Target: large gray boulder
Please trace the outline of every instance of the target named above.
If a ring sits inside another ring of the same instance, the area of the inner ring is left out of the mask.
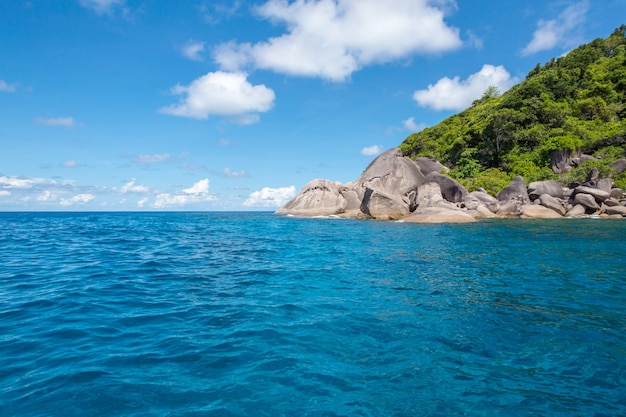
[[[444,199],[441,190],[440,186],[436,183],[432,182],[428,182],[423,184],[418,187],[417,193],[415,201],[415,206],[419,208],[433,207],[437,207],[443,203],[444,203]]]
[[[587,213],[596,211],[600,209],[600,205],[596,201],[596,200],[592,195],[584,193],[577,193],[574,197],[574,205],[580,205],[584,207]]]
[[[598,203],[602,203],[603,202],[610,197],[610,193],[599,189],[585,186],[579,186],[574,189],[574,197],[578,194],[587,194],[593,196]]]
[[[378,190],[367,188],[360,206],[361,211],[375,219],[380,220],[397,220],[406,216],[410,213],[409,209],[409,205],[398,196],[390,195]]]
[[[412,214],[402,220],[403,222],[416,223],[467,223],[476,222],[476,219],[467,213],[458,209],[453,209],[441,207],[428,207],[426,208],[419,208]]]
[[[615,170],[618,174],[623,172],[626,171],[626,159],[620,159],[618,160],[617,160],[611,164],[609,166]]]
[[[610,194],[611,191],[613,187],[614,181],[609,178],[600,178],[596,183],[596,188],[597,188]]]
[[[560,214],[553,210],[545,207],[541,205],[535,205],[531,204],[529,205],[525,205],[521,207],[521,216],[519,216],[523,218],[542,219],[555,219],[562,218],[561,214]]]
[[[520,214],[522,205],[529,204],[529,199],[525,182],[521,176],[517,176],[504,188],[495,195],[499,203],[498,214],[503,215],[516,215]]]
[[[343,213],[347,205],[347,201],[341,194],[337,184],[331,181],[323,179],[315,179],[306,184],[298,194],[282,208],[276,211],[277,214],[285,214],[309,216],[326,215],[333,215]]]
[[[541,181],[533,182],[528,185],[528,194],[531,201],[533,201],[540,197],[541,195],[546,194],[556,198],[564,198],[565,192],[563,185],[561,182],[554,180],[549,180],[545,181]]]
[[[611,207],[605,206],[604,208],[604,212],[609,215],[621,215],[626,218],[626,207],[622,206],[615,206]]]
[[[449,169],[441,164],[438,160],[432,158],[422,157],[415,158],[415,162],[418,166],[423,174],[427,175],[432,172],[440,172],[443,171],[448,173]]]
[[[467,209],[472,210],[477,210],[479,206],[483,206],[489,210],[493,213],[496,213],[498,210],[498,200],[494,197],[487,193],[483,191],[474,191],[469,193],[465,199],[465,205]]]
[[[457,181],[444,175],[440,174],[437,172],[431,172],[425,177],[424,181],[437,183],[440,187],[443,198],[447,201],[454,203],[464,202],[464,201],[468,194],[467,189]]]
[[[380,155],[373,161],[369,165],[355,183],[354,189],[362,196],[367,188],[378,191],[386,195],[393,196],[400,196],[408,203],[410,193],[415,191],[424,181],[424,176],[419,167],[410,159],[403,156],[401,151],[397,148],[393,148]]]
[[[542,194],[539,198],[539,204],[544,207],[550,209],[554,211],[560,215],[565,215],[566,211],[560,200],[548,194]]]
[[[566,216],[571,217],[577,217],[584,216],[586,213],[586,209],[583,205],[577,204],[572,207],[566,214]]]

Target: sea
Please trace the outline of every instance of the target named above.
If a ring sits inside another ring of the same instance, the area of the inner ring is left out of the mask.
[[[470,224],[429,224],[279,216],[266,212],[83,213],[0,213],[0,416],[66,416],[610,416],[626,416],[626,220],[571,219],[551,220],[494,219]]]

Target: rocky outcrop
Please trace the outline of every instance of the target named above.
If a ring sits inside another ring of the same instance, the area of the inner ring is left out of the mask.
[[[517,176],[504,188],[496,194],[496,198],[499,204],[498,210],[498,214],[507,216],[508,215],[519,215],[521,211],[521,207],[530,203],[525,182],[521,176]]]
[[[343,213],[347,205],[347,201],[341,194],[336,184],[328,180],[320,179],[315,179],[305,185],[298,195],[297,195],[282,208],[275,213],[280,214],[287,214],[307,216],[332,215]]]
[[[566,188],[559,181],[537,181],[526,186],[523,177],[516,177],[494,197],[481,189],[470,193],[457,181],[441,173],[443,165],[432,159],[420,158],[415,162],[403,156],[399,149],[392,149],[378,156],[354,183],[343,184],[321,179],[314,180],[305,185],[297,195],[276,213],[306,216],[338,216],[359,219],[396,220],[422,223],[451,222],[465,222],[494,217],[551,218],[595,216],[615,218],[626,217],[626,202],[623,189],[613,188],[613,181],[609,178],[602,178],[599,170],[592,170],[584,185],[576,184]],[[583,156],[579,154],[572,161]]]
[[[625,171],[626,171],[626,159],[619,159],[609,165],[615,172],[619,174]]]

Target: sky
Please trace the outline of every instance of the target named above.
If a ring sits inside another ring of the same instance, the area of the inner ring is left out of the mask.
[[[467,107],[491,85],[503,92],[523,79],[531,69],[596,38],[605,38],[626,21],[626,0],[527,0],[523,1],[467,0],[268,0],[261,1],[155,0],[0,0],[0,211],[147,211],[274,210],[286,203],[309,181],[319,177],[346,183],[356,180],[377,154],[399,145],[409,135],[437,123]]]

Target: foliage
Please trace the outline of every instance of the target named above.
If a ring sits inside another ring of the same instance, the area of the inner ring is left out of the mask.
[[[558,179],[549,168],[551,151],[568,149],[601,156],[606,164],[626,154],[626,25],[622,25],[606,39],[597,39],[572,51],[566,56],[550,60],[544,66],[538,65],[529,72],[525,80],[502,95],[492,86],[468,109],[446,119],[437,125],[407,137],[399,148],[409,157],[424,156],[436,158],[452,169],[450,174],[470,187],[490,188],[506,179],[521,175],[528,181],[544,179]],[[580,178],[588,167],[584,164],[562,179]]]

